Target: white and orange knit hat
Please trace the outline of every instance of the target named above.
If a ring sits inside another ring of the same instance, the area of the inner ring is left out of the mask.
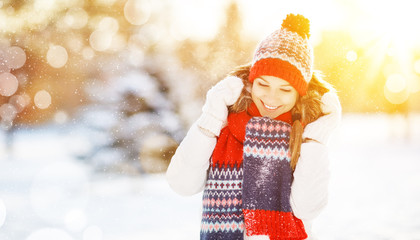
[[[308,84],[312,76],[313,70],[313,51],[309,41],[309,20],[301,15],[288,14],[282,24],[282,28],[274,32],[260,42],[255,52],[249,76],[249,81],[253,82],[255,78],[265,75],[273,76],[281,78],[289,82],[297,91],[301,96],[305,95]]]

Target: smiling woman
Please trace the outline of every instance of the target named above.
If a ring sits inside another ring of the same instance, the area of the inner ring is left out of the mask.
[[[304,239],[311,238],[312,221],[326,204],[328,178],[328,153],[325,145],[331,132],[339,122],[341,109],[336,94],[330,90],[314,75],[312,47],[309,41],[309,20],[301,15],[289,14],[283,22],[281,28],[271,33],[258,44],[251,64],[237,67],[234,71],[208,91],[201,115],[191,128],[173,156],[167,171],[167,178],[171,187],[181,195],[190,195],[203,191],[203,211],[201,225],[200,239],[242,239],[246,240],[269,239]]]

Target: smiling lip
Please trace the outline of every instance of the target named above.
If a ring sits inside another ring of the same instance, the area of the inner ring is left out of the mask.
[[[266,104],[262,101],[261,101],[263,105],[267,110],[272,111],[273,111],[279,108],[280,106],[275,107],[271,106],[270,106]]]

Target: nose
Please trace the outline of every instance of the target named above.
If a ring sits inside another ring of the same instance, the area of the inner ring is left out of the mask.
[[[270,89],[266,91],[263,98],[261,99],[263,100],[265,104],[272,106],[276,106],[280,105],[281,99],[281,94],[275,89]]]
[[[274,103],[279,102],[281,99],[281,95],[279,90],[274,88],[270,89],[270,90],[268,94],[268,98]]]

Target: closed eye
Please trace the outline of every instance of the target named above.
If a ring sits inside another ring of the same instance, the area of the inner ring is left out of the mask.
[[[268,87],[268,85],[266,84],[264,84],[260,82],[258,82],[258,85],[262,87]]]
[[[286,92],[291,92],[292,90],[288,88],[287,89],[283,88],[282,87],[281,91]]]

